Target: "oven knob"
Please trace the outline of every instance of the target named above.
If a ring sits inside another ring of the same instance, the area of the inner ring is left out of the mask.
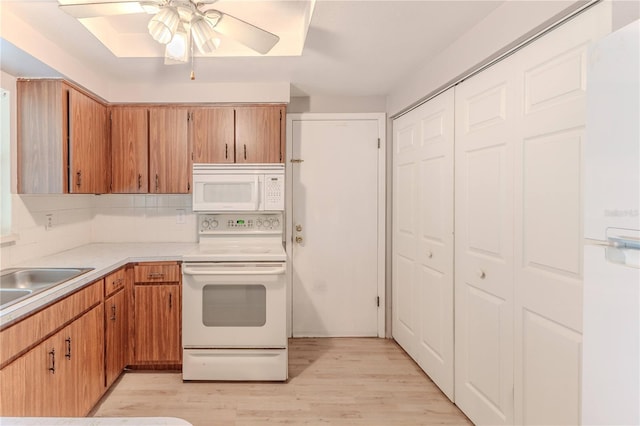
[[[210,222],[207,220],[203,220],[202,224],[202,228],[204,229],[208,229],[210,225]]]
[[[271,227],[272,225],[271,219],[265,219],[264,222],[264,226],[267,227]]]
[[[272,223],[274,227],[278,228],[277,227],[281,224],[280,223],[278,219],[273,219]]]
[[[217,228],[219,224],[217,220],[216,221],[215,219],[210,222],[210,226],[213,228]]]
[[[262,227],[263,223],[261,219],[257,219],[256,222],[256,226],[258,227]]]

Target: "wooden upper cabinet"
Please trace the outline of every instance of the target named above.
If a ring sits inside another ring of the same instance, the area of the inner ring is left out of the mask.
[[[109,193],[110,158],[107,131],[107,107],[74,88],[69,88],[68,94],[69,114],[69,193]]]
[[[284,136],[283,127],[285,108],[279,105],[269,105],[265,106],[257,106],[237,107],[235,128],[236,136],[236,151],[235,162],[240,163],[282,163],[284,156]]]
[[[191,168],[191,153],[188,134],[188,125],[189,109],[181,107],[151,107],[149,113],[149,193],[190,193]]]
[[[235,159],[235,131],[234,127],[235,121],[234,107],[204,107],[192,109],[192,125],[193,161],[196,163],[233,163]]]
[[[147,193],[149,189],[149,150],[148,146],[149,116],[148,107],[113,106],[110,111],[111,117],[111,193]]]
[[[108,147],[106,106],[100,101],[91,97],[62,80],[44,79],[40,80],[17,80],[17,95],[18,127],[17,131],[18,185],[18,193],[108,193],[109,157]]]

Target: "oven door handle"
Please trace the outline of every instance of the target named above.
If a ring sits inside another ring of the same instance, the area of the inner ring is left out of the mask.
[[[240,267],[236,268],[230,267],[222,267],[224,268],[207,266],[191,266],[184,264],[182,270],[185,275],[277,275],[286,273],[286,266],[265,267],[251,268]]]

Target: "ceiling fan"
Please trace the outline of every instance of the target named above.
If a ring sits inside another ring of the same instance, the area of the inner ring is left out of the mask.
[[[143,0],[105,1],[88,3],[84,2],[73,3],[74,0],[60,2],[59,8],[77,19],[140,13],[145,13],[153,15],[148,25],[149,34],[158,42],[167,45],[165,56],[166,63],[187,62],[194,44],[201,54],[209,54],[216,50],[220,42],[218,33],[228,37],[261,54],[267,54],[278,42],[280,38],[276,35],[240,19],[215,9],[214,3],[218,0]]]

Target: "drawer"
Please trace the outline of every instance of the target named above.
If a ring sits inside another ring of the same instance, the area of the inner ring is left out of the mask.
[[[85,312],[103,300],[103,280],[100,280],[83,288],[59,301],[48,306],[36,313],[0,331],[0,365],[3,365],[22,352],[35,345]]]
[[[180,266],[175,263],[143,263],[134,266],[135,283],[146,283],[169,282],[180,282]]]
[[[126,277],[125,268],[122,268],[117,271],[112,273],[105,278],[105,297],[107,297],[114,293],[125,286],[126,282]]]

